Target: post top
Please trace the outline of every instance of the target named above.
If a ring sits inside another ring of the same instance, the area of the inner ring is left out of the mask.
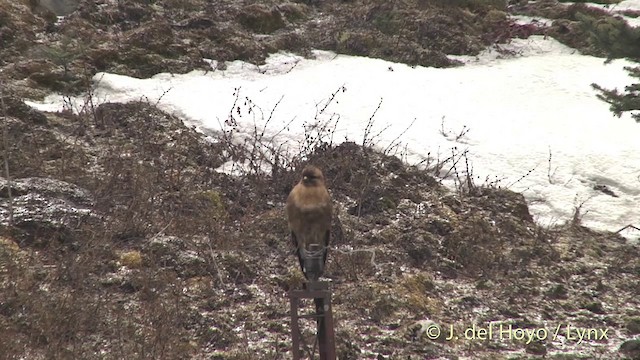
[[[330,281],[309,281],[303,284],[303,289],[308,290],[328,290],[330,285]]]

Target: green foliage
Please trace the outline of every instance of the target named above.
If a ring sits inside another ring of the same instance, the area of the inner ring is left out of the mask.
[[[575,17],[580,22],[580,27],[588,37],[591,50],[598,54],[604,55],[610,58],[625,58],[640,59],[640,28],[630,27],[624,19],[610,16],[598,16],[594,13],[590,13],[585,9],[576,6],[577,11]],[[635,83],[625,87],[624,92],[614,89],[606,89],[596,84],[592,84],[592,87],[599,91],[598,98],[610,104],[612,112],[619,117],[625,112],[640,110],[640,83]],[[640,79],[640,68],[627,68],[631,76]],[[631,114],[636,121],[640,122],[640,113],[635,112]]]
[[[392,11],[390,12],[382,12],[374,17],[373,20],[375,27],[383,33],[389,35],[393,35],[398,33],[402,28],[404,24],[403,17],[401,13]]]
[[[602,88],[602,87],[596,84],[592,84],[593,87],[600,92],[597,96],[600,99],[610,104],[610,109],[616,116],[620,117],[625,112],[631,112],[633,118],[640,123],[640,81],[625,87],[625,92],[621,92],[616,89],[611,90]],[[632,77],[640,79],[640,67],[625,67]]]
[[[259,33],[267,34],[272,33],[286,25],[280,12],[275,8],[269,8],[263,5],[257,4],[253,4],[245,7],[239,16],[239,22],[247,28]]]
[[[72,39],[64,35],[59,44],[48,46],[42,46],[36,49],[36,54],[43,58],[51,61],[55,64],[62,67],[64,69],[65,75],[69,72],[69,67],[72,62],[85,54],[86,50],[86,47]]]
[[[397,293],[402,294],[402,298],[406,307],[414,312],[419,312],[429,314],[434,314],[440,311],[442,304],[433,297],[435,286],[433,278],[423,273],[419,273],[414,275],[405,275],[397,284]]]
[[[340,52],[351,55],[363,56],[367,56],[371,50],[379,46],[378,39],[370,33],[363,31],[359,32],[347,30],[341,33],[340,34],[337,39],[337,50]]]
[[[597,18],[583,13],[579,13],[575,16],[580,22],[581,26],[588,36],[589,41],[593,47],[604,52],[608,57],[615,58],[627,57],[636,58],[640,58],[640,28],[636,28],[630,27],[624,19],[609,16]]]
[[[219,192],[212,190],[204,191],[199,194],[202,200],[204,200],[207,211],[207,215],[214,219],[221,219],[227,216],[226,211],[222,200]]]

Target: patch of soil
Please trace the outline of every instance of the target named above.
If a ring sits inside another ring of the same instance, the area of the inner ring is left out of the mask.
[[[247,356],[247,343],[253,355],[265,359],[290,350],[287,292],[303,282],[289,240],[283,209],[287,193],[297,181],[302,164],[294,163],[271,174],[224,175],[214,170],[230,158],[229,143],[214,142],[148,103],[104,104],[85,114],[43,114],[17,105],[9,94],[9,144],[30,142],[35,146],[10,150],[10,169],[15,172],[10,199],[6,178],[0,187],[0,255],[5,270],[0,277],[0,318],[6,331],[13,334],[11,342],[0,341],[3,354],[38,354],[43,357],[94,358],[96,347],[128,356],[142,347],[148,352],[179,358],[236,357]],[[489,342],[430,340],[422,329],[431,324],[464,332],[467,326],[497,324],[527,329],[548,328],[563,324],[588,328],[608,328],[613,335],[608,342],[594,341],[589,354],[607,351],[634,352],[628,342],[637,332],[637,280],[639,248],[611,234],[597,233],[573,224],[545,230],[534,223],[522,196],[502,189],[476,187],[466,193],[451,193],[432,177],[431,170],[409,167],[396,158],[349,142],[337,146],[317,145],[307,161],[323,168],[336,208],[326,276],[333,280],[333,303],[338,333],[359,334],[338,340],[339,355],[377,358],[395,354],[404,358],[463,355],[472,343],[475,354],[494,358],[504,352],[584,354],[584,346],[549,339],[531,344],[497,339]],[[6,223],[10,200],[16,215],[12,224]],[[95,335],[96,341],[77,335],[88,331]],[[66,306],[66,299],[82,306]],[[22,339],[18,348],[13,340]]]

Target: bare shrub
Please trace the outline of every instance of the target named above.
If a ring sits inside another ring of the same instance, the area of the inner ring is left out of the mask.
[[[444,255],[461,266],[464,272],[470,275],[489,274],[498,269],[504,264],[504,260],[506,240],[501,237],[497,232],[495,227],[485,219],[479,216],[469,216],[448,236],[444,238],[443,245]]]
[[[583,208],[586,203],[594,197],[592,196],[591,196],[581,201],[578,200],[578,196],[577,194],[574,200],[575,206],[574,204],[573,214],[570,222],[571,226],[572,226],[576,227],[581,225],[583,217],[590,211],[588,210],[584,211]]]
[[[241,88],[234,89],[234,102],[224,122],[220,123],[222,131],[217,138],[222,145],[226,154],[234,163],[233,167],[230,172],[257,180],[264,179],[270,175],[272,182],[292,181],[298,176],[297,172],[305,162],[309,161],[309,157],[320,149],[325,149],[333,146],[333,138],[340,116],[330,112],[329,107],[346,88],[342,85],[324,101],[316,105],[316,112],[314,118],[303,123],[304,137],[293,149],[288,141],[279,141],[279,136],[288,129],[293,120],[283,123],[282,127],[274,130],[269,128],[275,121],[275,114],[278,106],[283,98],[281,97],[267,114],[248,97],[241,98]],[[239,123],[246,120],[248,116],[253,125],[250,135],[244,135]]]
[[[349,280],[357,282],[362,278],[372,275],[379,266],[376,262],[376,250],[372,248],[367,249],[345,250],[333,249],[332,252],[331,268],[336,269],[331,272]]]

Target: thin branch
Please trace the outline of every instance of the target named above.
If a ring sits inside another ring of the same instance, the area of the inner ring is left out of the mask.
[[[209,238],[207,244],[209,249],[211,260],[211,262],[215,269],[217,277],[222,287],[226,286],[225,285],[225,281],[224,283],[220,270],[220,269],[217,263],[214,251],[212,246],[211,245],[211,241]]]
[[[4,168],[5,176],[7,183],[8,194],[9,204],[8,202],[9,210],[9,216],[8,223],[10,227],[13,223],[13,208],[12,187],[12,183],[10,175],[9,164],[9,159],[10,153],[8,141],[8,115],[6,107],[4,100],[4,94],[2,90],[2,86],[0,86],[0,104],[2,109],[3,121],[3,137],[4,159]]]
[[[628,224],[619,230],[615,232],[618,233],[618,234],[627,229],[631,229],[635,230],[640,231],[640,228],[635,226],[631,224]]]
[[[399,147],[402,143],[398,140],[413,126],[417,119],[415,117],[412,122],[395,138],[394,138],[384,151],[383,153],[386,154],[390,154],[390,151],[395,148]],[[405,154],[407,150],[406,144],[405,145]]]
[[[371,136],[371,133],[375,120],[374,121],[375,116],[381,107],[383,100],[381,97],[376,108],[371,115],[364,130],[364,134],[362,143],[362,147],[366,149],[368,147],[374,145],[374,139],[387,129],[389,128],[389,125],[375,135]]]
[[[550,146],[549,148],[548,167],[548,178],[549,184],[554,184],[553,178],[557,170],[557,166],[552,172],[552,152]]]

